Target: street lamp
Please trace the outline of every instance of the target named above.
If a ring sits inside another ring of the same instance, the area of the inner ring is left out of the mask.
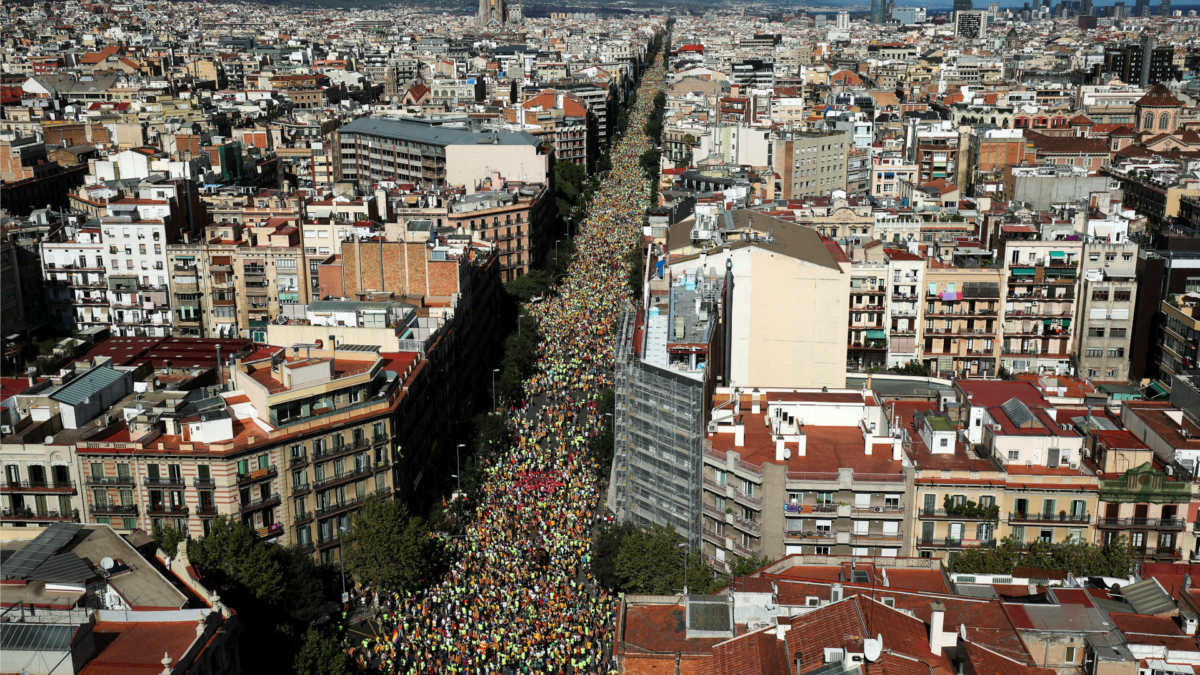
[[[494,369],[492,372],[492,382],[493,404],[493,412],[495,412],[497,407],[496,404],[495,378],[496,373],[500,372],[500,369]]]
[[[458,444],[456,451],[456,469],[458,473],[454,477],[458,479],[458,493],[462,494],[461,493],[461,468],[460,457],[459,453],[461,448],[467,444]]]
[[[683,594],[687,596],[687,583],[688,561],[688,546],[687,542],[682,542],[677,545],[684,549],[685,558],[684,575]]]
[[[341,535],[339,542],[339,565],[341,572],[341,576],[343,592],[343,600],[348,602],[344,569],[344,549],[341,540],[348,531],[348,527],[342,526],[339,528]]]
[[[558,254],[558,248],[559,242],[562,240],[556,240],[555,245],[555,250],[556,254],[555,259],[555,264],[557,268],[557,266],[559,261]]]

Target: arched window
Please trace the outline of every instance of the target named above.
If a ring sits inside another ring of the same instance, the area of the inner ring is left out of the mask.
[[[1147,112],[1144,117],[1143,129],[1153,129],[1153,113]]]
[[[1159,131],[1170,131],[1170,113],[1165,112],[1160,115]]]

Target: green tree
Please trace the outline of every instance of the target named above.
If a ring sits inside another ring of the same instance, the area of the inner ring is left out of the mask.
[[[977,548],[964,550],[955,558],[949,569],[956,573],[995,574],[1011,574],[1014,567],[1023,567],[1070,572],[1077,576],[1093,576],[1128,577],[1137,557],[1123,536],[1102,547],[1085,541],[1072,539],[1062,542],[1045,542],[1037,540],[1022,546],[1007,537],[994,549]]]
[[[892,366],[889,370],[894,373],[912,376],[924,376],[926,377],[930,375],[930,368],[926,365],[918,361],[910,361],[902,366]]]
[[[432,548],[428,525],[418,516],[410,514],[403,503],[392,499],[368,499],[358,511],[354,513],[349,531],[343,538],[343,552],[346,571],[365,585],[387,588],[414,588],[427,569]]]
[[[642,298],[645,275],[643,253],[640,244],[635,244],[630,250],[626,258],[629,269],[629,282],[631,295],[631,299],[637,304]]]
[[[515,299],[523,303],[528,302],[535,297],[544,297],[548,292],[551,281],[549,273],[543,270],[533,269],[528,273],[509,281],[505,285],[505,291]]]
[[[321,571],[310,554],[304,551],[297,545],[291,546],[273,546],[269,548],[282,567],[286,592],[278,600],[287,615],[297,622],[304,624],[310,623],[320,615],[324,594],[324,585]]]
[[[586,177],[586,172],[582,166],[568,161],[557,161],[554,168],[555,192],[555,200],[559,218],[564,221],[569,218],[572,210],[577,204],[582,187]]]
[[[223,593],[247,594],[258,601],[271,601],[280,597],[286,586],[281,565],[268,548],[257,541],[254,531],[241,522],[229,520],[226,516],[219,516],[213,520],[208,534],[201,539],[189,541],[188,552],[190,561],[204,577],[207,585],[218,589]]]
[[[738,555],[729,567],[729,572],[725,576],[725,580],[724,584],[728,585],[728,580],[733,578],[750,576],[756,573],[761,569],[774,562],[770,557],[764,556],[760,557],[756,556],[744,557]]]
[[[178,549],[178,544],[187,540],[188,536],[176,528],[164,525],[160,523],[153,526],[151,536],[162,550],[168,555],[175,557]]]
[[[601,430],[597,435],[589,439],[588,444],[589,455],[594,463],[598,478],[604,480],[610,475],[614,454],[614,446],[613,415],[615,411],[615,394],[613,389],[607,388],[601,394],[597,414],[601,416]]]
[[[351,664],[349,657],[339,646],[334,638],[323,635],[316,630],[310,627],[305,635],[302,646],[293,663],[293,667],[297,675],[351,675],[352,671]]]
[[[656,148],[652,148],[642,153],[639,159],[639,164],[647,176],[653,180],[657,177],[660,169],[661,159],[661,152]]]
[[[682,588],[684,555],[683,549],[679,545],[684,539],[672,528],[654,524],[647,530],[635,530],[623,539],[615,566],[616,575],[621,581],[622,589],[628,593],[671,594],[678,592]]]
[[[592,540],[592,573],[599,584],[613,593],[623,590],[622,581],[617,572],[617,559],[621,551],[624,540],[638,529],[630,523],[619,523],[614,525],[604,525],[599,528]]]

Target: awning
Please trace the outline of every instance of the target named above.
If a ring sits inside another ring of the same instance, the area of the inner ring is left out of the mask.
[[[866,333],[867,339],[885,339],[885,332],[882,330],[868,330]]]
[[[1032,268],[1013,268],[1009,271],[1015,276],[1034,276],[1036,271]]]
[[[1071,323],[1071,319],[1063,319],[1062,322],[1063,327],[1066,328],[1070,327]]]
[[[1148,394],[1148,398],[1157,398],[1168,395],[1168,392],[1163,387],[1156,382],[1151,382],[1145,393]]]
[[[1038,231],[1036,227],[1027,225],[1005,225],[1001,227],[1002,232],[1007,233],[1025,233],[1036,234]]]
[[[253,321],[249,321],[249,328],[259,328],[266,327],[268,322],[266,321],[255,321],[251,320]]]
[[[1052,321],[1052,319],[1044,319],[1043,321],[1044,325],[1048,325],[1047,326],[1051,325]]]
[[[1050,251],[1050,258],[1065,258],[1065,253],[1061,251]]]

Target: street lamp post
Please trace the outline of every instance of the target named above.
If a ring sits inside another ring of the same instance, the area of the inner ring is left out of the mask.
[[[492,372],[492,382],[493,404],[493,412],[495,412],[497,408],[496,403],[495,378],[496,373],[500,372],[500,369],[494,369]]]
[[[688,561],[688,555],[689,551],[687,542],[678,543],[678,546],[684,549],[685,557],[685,562],[683,580],[684,581],[683,588],[683,594],[687,596],[687,583]]]
[[[562,240],[556,240],[555,245],[555,254],[556,252],[555,260],[555,264],[557,268],[559,261],[558,254],[558,250],[559,242]]]
[[[458,444],[456,451],[456,469],[458,473],[454,476],[458,479],[458,493],[461,494],[461,475],[460,450],[466,444]]]
[[[342,586],[343,590],[343,598],[346,599],[347,597],[346,585],[344,567],[344,549],[341,540],[349,530],[346,526],[340,527],[339,549],[339,565],[341,573]]]

